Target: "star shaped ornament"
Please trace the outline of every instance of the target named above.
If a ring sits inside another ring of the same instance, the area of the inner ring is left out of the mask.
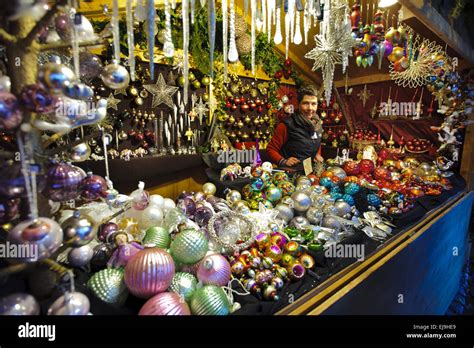
[[[207,107],[206,103],[202,101],[202,97],[200,97],[198,102],[196,102],[194,110],[199,118],[201,124],[202,122],[202,120],[205,115],[209,112],[209,108]]]
[[[168,107],[172,108],[174,104],[172,97],[179,89],[179,87],[170,86],[166,84],[165,80],[161,72],[158,78],[156,84],[147,84],[142,86],[153,95],[152,108],[155,108],[162,104],[166,104]]]
[[[116,96],[117,95],[122,95],[127,96],[127,87],[123,87],[125,88],[118,89],[114,91],[114,95]]]
[[[107,108],[111,108],[115,110],[118,110],[118,105],[121,101],[121,99],[117,99],[113,94],[114,93],[110,93],[107,99]]]
[[[367,89],[367,85],[364,85],[364,89],[359,92],[358,95],[359,99],[362,101],[363,105],[363,107],[365,107],[367,100],[371,98],[373,95],[370,90]]]

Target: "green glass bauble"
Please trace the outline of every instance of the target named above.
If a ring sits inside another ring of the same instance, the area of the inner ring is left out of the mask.
[[[187,229],[179,233],[172,242],[170,247],[171,253],[176,262],[187,264],[193,264],[197,262],[203,258],[206,254],[208,250],[208,242],[205,236],[201,232],[191,229]]]
[[[189,273],[183,272],[177,272],[174,276],[170,285],[169,290],[170,291],[178,294],[188,302],[190,301],[193,295],[196,290],[197,284],[197,280],[195,276]]]
[[[220,287],[212,285],[208,285],[196,290],[196,291],[192,297],[190,304],[191,310],[194,315],[228,315],[230,311],[231,306],[227,297],[224,291]]]
[[[124,269],[120,268],[121,269],[104,269],[94,274],[87,283],[88,288],[90,288],[95,295],[103,301],[112,304],[120,306],[123,305],[128,295],[128,291],[124,281]]]
[[[171,238],[167,229],[163,227],[151,227],[146,230],[145,236],[143,240],[143,244],[147,247],[157,247],[165,249],[169,248],[171,242]]]

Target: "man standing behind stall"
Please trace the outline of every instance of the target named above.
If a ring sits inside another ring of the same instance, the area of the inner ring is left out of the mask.
[[[292,167],[296,166],[309,157],[320,162],[324,160],[320,153],[321,136],[323,131],[322,126],[322,122],[316,113],[318,100],[316,88],[312,85],[303,87],[298,90],[298,111],[291,117],[287,118],[278,124],[267,147],[267,151],[272,161],[281,167]]]

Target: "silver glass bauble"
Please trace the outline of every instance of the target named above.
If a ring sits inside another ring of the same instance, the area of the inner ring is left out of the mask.
[[[114,61],[103,69],[100,75],[103,82],[106,86],[112,89],[120,89],[124,88],[128,86],[130,80],[130,76],[128,70],[117,62]]]

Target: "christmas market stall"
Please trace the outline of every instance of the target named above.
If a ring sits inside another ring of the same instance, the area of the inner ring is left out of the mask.
[[[472,32],[466,32],[467,20],[474,9],[467,1],[452,1],[448,10],[439,0],[421,7],[413,0],[206,0],[81,0],[29,1],[15,0],[1,6],[0,26],[0,315],[90,315],[423,314],[446,314],[464,278],[472,203],[473,144],[472,125],[474,43]]]

